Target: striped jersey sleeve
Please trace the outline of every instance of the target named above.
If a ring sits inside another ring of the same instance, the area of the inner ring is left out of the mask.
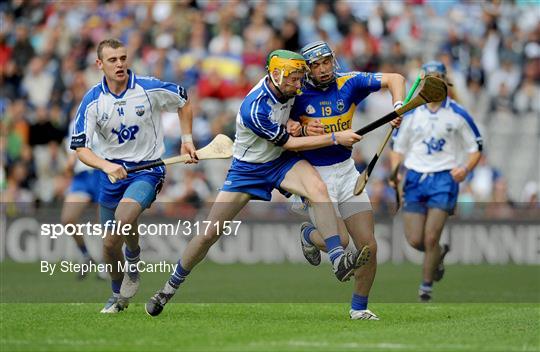
[[[465,109],[453,101],[449,104],[454,113],[462,117],[463,121],[463,127],[459,129],[462,138],[464,143],[465,148],[468,153],[473,153],[478,151],[482,151],[483,147],[483,140],[478,128],[473,119]]]
[[[98,100],[102,91],[98,84],[90,90],[87,93],[84,97],[79,106],[76,114],[71,137],[70,148],[74,150],[81,147],[92,148],[92,141],[96,125],[98,114]]]
[[[137,77],[137,83],[142,86],[149,98],[152,104],[160,109],[160,110],[174,113],[185,105],[188,99],[187,93],[184,87],[181,86],[174,83],[165,82],[153,77]]]
[[[243,125],[247,127],[257,135],[279,146],[281,146],[285,144],[289,138],[289,135],[286,130],[285,126],[279,123],[272,121],[271,117],[272,113],[272,109],[267,101],[268,97],[261,92],[255,99],[246,99],[240,109],[240,113]]]

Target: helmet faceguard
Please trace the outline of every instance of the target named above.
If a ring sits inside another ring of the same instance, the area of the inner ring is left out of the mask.
[[[308,80],[315,86],[320,88],[324,88],[335,82],[336,76],[336,70],[339,66],[335,58],[335,54],[327,43],[322,41],[317,41],[306,45],[301,49],[301,53],[308,65],[310,65],[319,60],[329,57],[332,59],[333,69],[331,78],[326,82],[320,82],[315,79],[312,75],[308,75]]]

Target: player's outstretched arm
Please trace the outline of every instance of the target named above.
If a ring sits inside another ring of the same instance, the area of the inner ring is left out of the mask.
[[[393,104],[395,104],[398,102],[403,102],[405,98],[406,90],[405,84],[406,82],[405,78],[401,74],[395,73],[383,73],[381,81],[381,88],[386,88],[391,92]]]
[[[190,154],[191,160],[185,162],[187,163],[197,163],[198,161],[196,155],[196,149],[193,142],[192,135],[192,130],[193,114],[191,105],[190,100],[187,100],[183,106],[177,110],[178,112],[182,134],[181,137],[181,142],[180,155]]]
[[[406,85],[405,87],[406,82],[405,78],[401,74],[393,73],[383,73],[381,81],[381,87],[389,90],[392,96],[392,100],[394,108],[396,109],[402,106],[404,99],[405,101]],[[401,117],[398,117],[391,122],[392,127],[396,128],[400,126],[401,122]]]
[[[78,158],[85,164],[91,167],[102,170],[104,172],[115,179],[123,179],[127,177],[127,173],[124,167],[121,165],[110,162],[96,155],[91,149],[84,147],[80,147],[76,149]]]
[[[353,144],[361,140],[362,136],[358,135],[351,129],[347,130],[319,136],[295,137],[290,136],[287,141],[282,147],[288,150],[297,151],[316,149],[323,147],[335,145],[341,145],[347,147],[352,147]]]

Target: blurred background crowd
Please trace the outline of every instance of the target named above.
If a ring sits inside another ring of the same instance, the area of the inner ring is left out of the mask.
[[[266,55],[272,50],[282,48],[297,51],[309,41],[326,40],[334,48],[341,70],[399,72],[413,82],[423,61],[437,59],[445,63],[454,86],[454,96],[475,118],[485,139],[485,156],[475,171],[461,187],[460,210],[462,216],[483,215],[492,218],[508,218],[527,209],[538,209],[540,166],[540,7],[539,1],[433,1],[423,0],[393,1],[333,1],[191,0],[152,2],[132,1],[62,1],[15,0],[0,3],[0,78],[2,89],[0,100],[1,120],[0,146],[1,154],[0,185],[4,202],[25,202],[38,205],[60,203],[71,178],[66,170],[68,126],[86,90],[101,80],[101,74],[95,65],[97,43],[108,37],[117,37],[126,44],[131,68],[138,75],[150,75],[185,86],[194,107],[194,141],[201,148],[219,132],[234,137],[236,112],[243,97],[263,75]],[[171,214],[178,210],[193,211],[214,197],[223,180],[230,161],[202,162],[196,167],[179,166],[170,169],[165,186],[153,208]],[[385,183],[389,171],[387,159],[382,159],[370,180],[369,191],[375,208],[384,211],[394,202],[393,192]],[[375,93],[365,100],[356,113],[354,126],[362,126],[390,111],[392,105],[389,93]],[[354,156],[359,170],[363,169],[375,151],[385,131],[381,129],[354,147]],[[180,133],[177,114],[163,114],[167,155],[178,154]]]

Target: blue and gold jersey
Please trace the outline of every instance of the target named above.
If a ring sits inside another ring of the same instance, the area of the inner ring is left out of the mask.
[[[357,105],[371,93],[377,91],[381,88],[382,73],[351,72],[337,74],[336,82],[325,89],[321,89],[308,84],[303,88],[301,94],[297,96],[291,113],[291,118],[305,125],[311,119],[320,119],[326,133],[343,131],[352,127],[352,119]],[[344,146],[338,145],[301,152],[302,156],[314,166],[326,166],[341,162],[351,157],[351,151]]]

